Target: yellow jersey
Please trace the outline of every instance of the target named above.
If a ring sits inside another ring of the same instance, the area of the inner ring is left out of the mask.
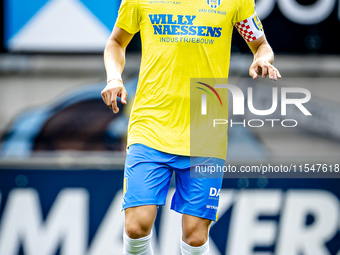
[[[218,151],[210,155],[195,152],[190,146],[190,84],[191,78],[228,78],[233,27],[238,23],[254,15],[254,0],[122,0],[116,25],[132,35],[140,31],[142,46],[142,54],[139,78],[135,99],[130,118],[128,130],[128,141],[127,146],[138,143],[142,144],[163,152],[180,155],[191,156],[210,156],[225,159],[227,150],[227,128],[222,129],[224,133],[216,140]],[[219,96],[224,105],[224,110],[227,110],[227,93],[222,92]]]

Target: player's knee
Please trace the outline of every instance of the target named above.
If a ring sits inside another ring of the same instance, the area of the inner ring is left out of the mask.
[[[201,235],[197,233],[193,233],[192,235],[183,236],[183,241],[191,246],[195,247],[199,247],[203,245],[207,242],[207,238],[206,235],[201,234]]]
[[[125,225],[125,229],[126,233],[130,238],[135,239],[141,238],[146,236],[150,234],[152,228],[153,222],[148,219],[147,218],[143,219],[137,216],[138,217],[127,219],[126,218]]]
[[[190,245],[190,246],[197,247],[204,245],[207,242],[208,236],[207,230],[204,228],[198,228],[195,226],[188,226],[185,228],[183,228],[183,241]]]
[[[183,241],[190,245],[190,246],[197,247],[204,245],[207,242],[210,223],[212,221],[205,219],[203,219],[187,215],[183,215]]]
[[[148,235],[148,233],[139,226],[137,225],[132,225],[126,224],[125,227],[126,235],[132,239],[138,239],[144,237]]]
[[[135,239],[141,238],[149,235],[152,229],[154,221],[156,216],[157,210],[157,206],[153,205],[148,205],[150,206],[145,206],[129,208],[125,210],[125,229],[126,233],[130,238]]]

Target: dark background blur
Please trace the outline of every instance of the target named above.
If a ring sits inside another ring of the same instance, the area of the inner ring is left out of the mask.
[[[3,52],[5,51],[4,42],[4,0],[0,0],[0,14],[1,12],[0,21],[0,38],[2,38],[0,46],[0,51]]]

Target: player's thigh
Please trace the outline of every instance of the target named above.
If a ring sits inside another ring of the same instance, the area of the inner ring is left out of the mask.
[[[182,216],[182,224],[183,236],[187,237],[190,236],[194,235],[196,233],[203,236],[208,237],[209,229],[211,224],[211,220],[198,217],[190,215],[184,214]]]
[[[149,205],[164,205],[168,191],[172,172],[164,163],[164,155],[153,149],[143,145],[136,144],[130,146],[127,152],[124,175],[124,187],[123,210],[128,208]]]
[[[143,237],[149,235],[152,229],[157,213],[157,209],[158,209],[156,205],[144,205],[146,206],[141,206],[133,207],[125,209],[125,230],[127,234],[130,238],[135,239]]]

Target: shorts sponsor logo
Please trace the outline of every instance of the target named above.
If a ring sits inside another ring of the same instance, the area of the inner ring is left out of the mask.
[[[220,194],[220,189],[218,189],[211,187],[210,189],[209,196],[213,198],[219,198]]]
[[[210,205],[206,205],[206,208],[211,209],[217,210],[219,208],[216,206]]]

